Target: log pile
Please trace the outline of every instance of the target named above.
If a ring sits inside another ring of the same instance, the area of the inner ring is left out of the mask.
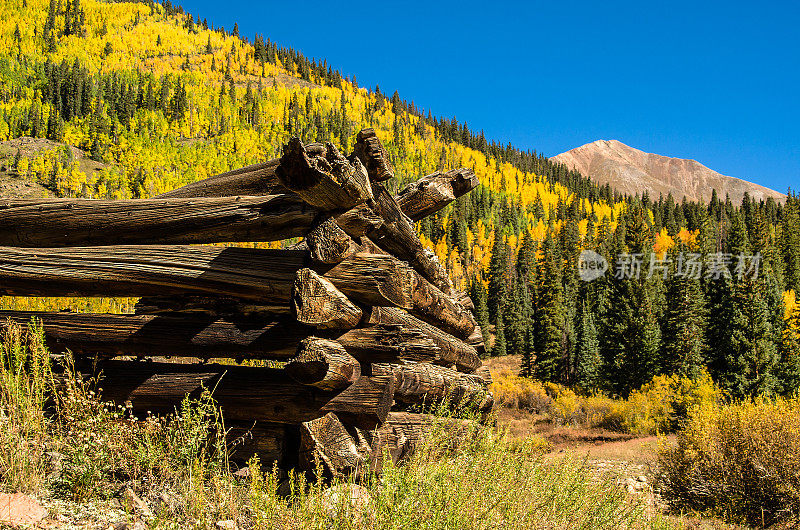
[[[387,453],[394,461],[408,456],[429,427],[430,417],[419,413],[423,405],[466,406],[488,413],[493,404],[486,370],[482,368],[483,339],[471,311],[471,300],[452,285],[444,268],[421,243],[412,223],[441,209],[478,185],[471,169],[435,172],[392,195],[382,183],[396,175],[387,153],[371,128],[359,132],[353,153],[346,157],[331,144],[303,144],[295,137],[285,146],[283,157],[196,182],[153,199],[121,201],[66,199],[0,200],[0,296],[141,296],[134,314],[0,311],[0,326],[41,320],[51,352],[70,351],[94,370],[105,398],[140,411],[172,412],[186,395],[197,396],[209,388],[236,438],[251,440],[237,445],[240,456],[258,453],[265,461],[338,475],[375,469]],[[200,243],[274,241],[303,236],[302,242],[284,250],[188,245]],[[224,360],[269,360],[286,363],[280,368],[236,365]],[[465,428],[460,421],[451,421],[454,437]]]

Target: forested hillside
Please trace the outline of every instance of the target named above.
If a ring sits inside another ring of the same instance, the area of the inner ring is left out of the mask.
[[[76,147],[101,164],[86,173],[67,147],[25,154],[12,148],[2,164],[17,178],[35,180],[60,196],[98,198],[148,198],[202,178],[280,155],[281,147],[295,134],[305,141],[330,141],[348,153],[360,128],[373,127],[388,150],[400,180],[389,184],[394,188],[438,169],[473,168],[482,186],[418,225],[424,242],[445,264],[456,285],[471,294],[485,335],[493,335],[491,355],[523,354],[525,375],[624,395],[662,373],[696,375],[707,369],[733,397],[795,390],[800,382],[800,311],[794,297],[800,286],[800,199],[791,194],[784,205],[746,199],[739,205],[714,196],[709,204],[619,195],[542,156],[489,140],[453,119],[438,118],[401,97],[358,86],[356,77],[344,76],[323,61],[310,60],[263,37],[246,38],[166,3],[107,3],[88,0],[9,0],[0,6],[0,140],[13,147],[15,137],[40,137]],[[612,269],[605,277],[587,283],[578,277],[578,255],[590,248],[606,258]],[[640,255],[642,275],[614,274],[620,254]],[[690,258],[705,265],[699,276],[674,274]],[[96,308],[85,301],[49,301],[40,304]],[[758,275],[739,258],[760,253]],[[123,311],[130,301],[105,301],[102,310]],[[1,305],[18,306],[24,302],[6,298]]]

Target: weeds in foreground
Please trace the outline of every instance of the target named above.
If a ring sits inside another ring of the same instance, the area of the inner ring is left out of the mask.
[[[614,485],[595,482],[582,462],[569,457],[556,460],[542,457],[547,445],[510,440],[502,431],[466,421],[467,430],[459,433],[460,445],[453,445],[453,430],[444,425],[435,428],[424,444],[402,465],[394,465],[387,456],[381,476],[368,475],[359,485],[342,480],[331,484],[274,468],[251,459],[249,480],[243,481],[232,474],[226,458],[223,423],[208,392],[198,400],[186,400],[173,416],[134,419],[128,411],[103,403],[68,362],[54,377],[39,329],[9,326],[0,351],[0,417],[5,424],[0,433],[0,480],[3,488],[33,492],[48,488],[56,494],[80,501],[108,497],[127,487],[136,491],[152,509],[152,515],[144,515],[149,526],[157,528],[212,527],[220,520],[232,520],[239,528],[479,528],[653,528],[663,523],[646,518],[643,507]],[[52,473],[48,456],[57,453],[61,461],[60,472]],[[350,495],[334,495],[338,492],[360,492],[355,502]]]

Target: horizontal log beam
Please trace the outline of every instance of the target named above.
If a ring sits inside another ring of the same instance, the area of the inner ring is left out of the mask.
[[[95,314],[63,312],[0,311],[0,329],[4,329],[8,321],[26,326],[33,318],[43,324],[46,339],[52,352],[63,353],[68,349],[80,357],[131,355],[191,357],[205,359],[229,357],[239,359],[263,359],[286,360],[294,357],[301,342],[312,335],[335,341],[350,355],[364,363],[379,362],[395,363],[402,361],[440,362],[441,349],[428,335],[419,330],[396,324],[376,325],[346,331],[314,331],[300,325],[289,315],[267,318],[263,315],[247,316],[226,315],[219,316],[202,313],[168,313],[132,315]]]
[[[420,330],[406,325],[392,323],[375,325],[368,327],[353,329],[337,337],[332,337],[345,348],[348,353],[362,362],[395,362],[399,360],[406,360],[422,362],[441,362],[441,348],[427,334]]]
[[[455,365],[459,371],[471,373],[483,364],[475,348],[455,337],[413,316],[401,309],[391,308],[373,307],[371,313],[365,317],[367,322],[375,324],[397,324],[420,331],[426,335],[440,348],[440,360],[438,364]]]
[[[225,197],[243,195],[266,195],[286,193],[288,190],[281,185],[275,173],[280,163],[280,157],[220,174],[195,182],[157,196],[157,198]],[[311,156],[319,156],[325,154],[325,146],[319,142],[305,145],[306,152]]]
[[[469,192],[480,183],[471,169],[462,168],[445,172],[438,171],[406,186],[396,195],[396,199],[402,210],[411,220],[417,221],[430,215],[442,209],[459,197]]]
[[[82,357],[129,355],[155,356],[172,355],[181,357],[214,358],[230,357],[237,358],[286,360],[296,355],[297,345],[308,333],[290,316],[268,320],[261,318],[234,317],[222,318],[200,314],[126,315],[73,313],[66,312],[0,311],[0,330],[10,321],[23,326],[34,320],[41,321],[50,352],[62,353],[68,350]]]
[[[126,200],[117,201],[78,199],[0,199],[0,245],[26,247],[55,247],[133,244],[179,244],[254,241],[274,241],[303,236],[312,224],[319,212],[293,195],[272,195],[263,197],[236,197]]]
[[[428,323],[440,328],[462,339],[470,338],[478,324],[471,313],[458,304],[451,298],[429,282],[415,271],[412,306],[409,312]]]
[[[210,364],[202,365],[131,361],[104,361],[97,364],[96,370],[100,374],[98,384],[103,398],[118,404],[130,403],[134,412],[170,413],[179,407],[185,396],[198,397],[206,389],[211,390],[226,420],[297,424],[324,416],[328,412],[347,409],[373,421],[384,421],[388,412],[387,395],[393,388],[394,381],[369,376],[361,383],[361,379],[342,392],[330,392],[297,383],[282,369],[263,368]],[[356,392],[349,390],[358,385]]]
[[[484,380],[478,375],[462,373],[445,367],[424,363],[405,363],[401,364],[371,364],[371,374],[394,374],[396,382],[394,396],[397,401],[410,404],[422,404],[433,406],[443,402],[453,407],[471,409],[480,412],[491,410],[494,400]]]
[[[114,246],[110,247],[82,247],[35,249],[0,247],[0,294],[22,296],[155,296],[192,294],[232,297],[256,301],[262,305],[277,305],[289,307],[294,282],[297,271],[308,266],[308,252],[287,250],[181,246]],[[402,264],[386,257],[359,254],[324,272],[326,278],[353,300],[372,305],[396,305],[409,308],[413,277]]]

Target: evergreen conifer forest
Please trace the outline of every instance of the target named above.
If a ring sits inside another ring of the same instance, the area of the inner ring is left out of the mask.
[[[397,94],[359,86],[356,77],[342,74],[324,60],[311,60],[262,36],[244,37],[237,29],[218,28],[170,3],[101,2],[94,0],[8,0],[0,10],[0,141],[5,142],[0,163],[11,177],[37,182],[58,197],[101,198],[149,198],[209,176],[280,156],[282,147],[294,135],[306,142],[328,141],[349,153],[359,130],[372,126],[389,152],[398,177],[387,184],[392,191],[437,169],[472,168],[481,182],[476,190],[416,225],[424,244],[444,264],[456,287],[470,294],[488,345],[487,356],[521,355],[523,376],[623,397],[660,375],[698,376],[707,371],[731,398],[794,393],[800,384],[800,198],[790,190],[785,202],[744,200],[739,205],[715,194],[708,203],[677,201],[672,197],[624,196],[538,154],[494,141],[455,119],[437,117]],[[115,299],[3,299],[2,308],[43,308],[125,312],[134,301]],[[605,258],[609,272],[592,282],[581,279],[579,263],[585,249]],[[29,153],[13,145],[21,137],[48,139],[50,147]],[[96,166],[88,171],[68,145],[80,149]]]

